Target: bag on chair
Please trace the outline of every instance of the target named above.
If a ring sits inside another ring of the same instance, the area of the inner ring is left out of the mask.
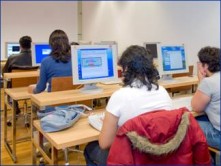
[[[63,106],[55,107],[55,111],[50,112],[42,118],[41,118],[40,122],[42,129],[46,132],[54,132],[62,130],[70,127],[79,119],[86,109],[88,110],[92,110],[91,108],[85,105],[71,105],[69,106]]]

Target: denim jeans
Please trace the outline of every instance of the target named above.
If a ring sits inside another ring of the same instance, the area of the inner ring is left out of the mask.
[[[201,116],[196,118],[196,119],[198,122],[206,137],[208,145],[212,147],[216,148],[220,150],[221,148],[220,142],[221,138],[221,132],[213,127],[209,120],[207,116],[205,115],[206,116]]]
[[[100,165],[106,165],[107,158],[108,156],[109,150],[104,150],[100,149],[98,141],[93,141],[95,142],[91,142],[85,147],[84,154],[86,162],[86,164],[91,166]]]

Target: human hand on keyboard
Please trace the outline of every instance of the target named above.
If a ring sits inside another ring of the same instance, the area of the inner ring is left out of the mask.
[[[102,113],[90,114],[92,115],[88,116],[88,121],[90,125],[99,131],[101,131],[103,123],[105,113],[103,111]]]

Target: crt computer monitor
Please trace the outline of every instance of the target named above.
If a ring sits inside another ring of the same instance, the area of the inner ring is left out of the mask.
[[[188,62],[186,53],[185,48],[183,44],[157,44],[159,56],[158,57],[159,62],[158,63],[159,66],[158,67],[160,74],[161,76],[162,74],[162,79],[172,79],[172,74],[183,73],[188,72],[189,68],[188,67]]]
[[[32,43],[32,66],[40,66],[42,61],[45,57],[49,56],[51,52],[51,48],[49,44],[47,43]]]
[[[89,93],[94,93],[102,91],[102,89],[97,87],[96,84],[97,83],[101,82],[114,81],[118,79],[117,72],[117,49],[116,45],[73,45],[75,46],[71,46],[72,60],[72,66],[73,84],[84,84],[84,86],[82,90],[82,92]]]
[[[6,52],[5,56],[6,54],[5,59],[8,59],[9,56],[12,55],[20,53],[20,44],[17,42],[6,42]]]
[[[158,58],[158,54],[157,45],[161,43],[159,42],[146,42],[145,41],[144,46],[149,52],[150,50],[150,52],[153,57],[154,58]]]

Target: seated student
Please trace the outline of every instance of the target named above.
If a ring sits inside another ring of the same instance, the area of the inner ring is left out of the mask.
[[[220,146],[221,135],[220,128],[220,50],[219,48],[211,47],[204,47],[199,51],[198,56],[200,62],[198,64],[198,71],[199,85],[197,90],[193,97],[191,102],[193,110],[197,112],[205,112],[207,116],[205,116],[197,118],[198,121],[203,131],[206,136],[209,146],[221,149]]]
[[[31,44],[32,40],[31,37],[27,36],[24,36],[19,39],[20,51],[20,53],[18,54],[10,55],[4,67],[2,72],[4,77],[4,73],[8,73],[12,72],[13,66],[32,66],[31,48]],[[19,114],[21,112],[18,105],[18,102],[15,103],[16,110],[16,114]],[[11,83],[10,83],[6,86],[9,88],[11,88]]]
[[[31,49],[31,44],[32,40],[31,37],[27,36],[24,36],[20,38],[19,42],[20,48],[20,54],[10,55],[3,69],[3,73],[7,73],[12,71],[12,68],[14,65],[19,66],[32,66]]]
[[[103,124],[101,133],[99,137],[99,141],[92,142],[87,145],[84,152],[85,159],[87,164],[106,164],[107,157],[109,152],[109,149],[113,141],[116,134],[118,128],[123,125],[126,121],[144,113],[154,111],[154,110],[165,109],[170,110],[172,107],[172,102],[170,97],[166,90],[161,86],[158,85],[157,80],[156,70],[153,64],[152,58],[148,54],[148,53],[144,47],[133,45],[126,49],[119,60],[119,64],[122,68],[123,72],[123,87],[115,92],[113,94],[110,99],[106,108],[105,116]]]
[[[43,59],[40,69],[40,75],[39,80],[36,86],[34,85],[29,86],[28,92],[33,93],[40,93],[46,89],[47,82],[48,84],[48,92],[52,91],[51,90],[51,81],[52,77],[70,76],[72,75],[71,54],[71,48],[69,42],[68,36],[66,34],[63,30],[56,30],[51,33],[49,40],[49,43],[51,47],[52,50],[49,56]]]

